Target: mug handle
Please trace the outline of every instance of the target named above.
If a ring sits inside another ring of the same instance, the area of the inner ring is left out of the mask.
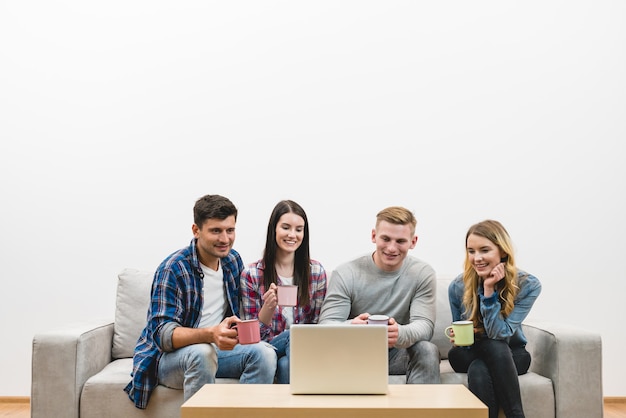
[[[453,329],[453,327],[451,326],[449,326],[445,328],[444,331],[445,336],[451,339],[452,338],[454,337],[450,335],[449,336],[448,331]]]

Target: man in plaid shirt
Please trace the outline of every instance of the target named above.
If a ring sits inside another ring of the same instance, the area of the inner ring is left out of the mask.
[[[198,199],[194,207],[193,238],[189,246],[175,252],[166,258],[157,269],[154,277],[147,323],[137,343],[133,360],[132,380],[124,389],[138,408],[146,408],[152,391],[159,384],[172,388],[184,390],[184,400],[188,399],[205,384],[214,383],[216,377],[239,378],[241,383],[273,384],[276,368],[276,355],[274,349],[265,342],[248,345],[238,345],[237,331],[231,327],[239,321],[239,277],[244,266],[240,256],[233,248],[237,210],[229,199],[218,195],[208,195]]]

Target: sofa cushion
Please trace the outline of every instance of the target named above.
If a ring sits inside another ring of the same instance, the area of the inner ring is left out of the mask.
[[[154,273],[147,271],[141,271],[134,269],[128,268],[120,272],[118,276],[114,330],[112,350],[112,355],[115,359],[132,357],[136,343],[147,321],[147,311],[149,306],[151,287]]]
[[[159,385],[153,392],[147,409],[143,410],[136,408],[123,389],[131,379],[130,373],[132,369],[132,359],[126,358],[112,361],[101,371],[87,380],[82,390],[80,402],[80,418],[113,418],[120,417],[129,418],[150,416],[155,418],[178,417],[180,413],[180,407],[183,402],[183,391],[172,389]]]
[[[87,380],[83,387],[80,399],[80,418],[131,418],[138,417],[165,418],[178,417],[180,413],[180,407],[183,402],[183,391],[158,385],[152,393],[147,409],[143,410],[136,408],[123,389],[131,379],[130,374],[133,366],[131,358],[123,358],[111,362],[99,372]],[[240,380],[231,378],[216,378],[215,383],[222,384],[238,384]]]

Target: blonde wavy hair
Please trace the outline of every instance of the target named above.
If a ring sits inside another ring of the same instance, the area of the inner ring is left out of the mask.
[[[499,281],[496,288],[501,305],[501,314],[506,318],[513,310],[515,300],[519,290],[518,281],[518,271],[516,267],[512,243],[509,234],[499,221],[492,220],[485,220],[471,226],[467,232],[465,241],[466,245],[470,234],[486,238],[499,248],[502,258],[505,258],[505,277]],[[465,316],[472,321],[479,332],[484,332],[484,327],[479,307],[478,289],[482,281],[470,261],[468,251],[465,255],[463,279],[464,285],[463,303],[465,307]]]

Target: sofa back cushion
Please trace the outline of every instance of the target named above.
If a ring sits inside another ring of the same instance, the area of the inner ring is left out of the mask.
[[[112,355],[115,359],[132,357],[138,339],[147,322],[147,312],[150,301],[150,295],[154,272],[142,271],[128,268],[120,272],[118,278],[114,330],[112,351]]]

